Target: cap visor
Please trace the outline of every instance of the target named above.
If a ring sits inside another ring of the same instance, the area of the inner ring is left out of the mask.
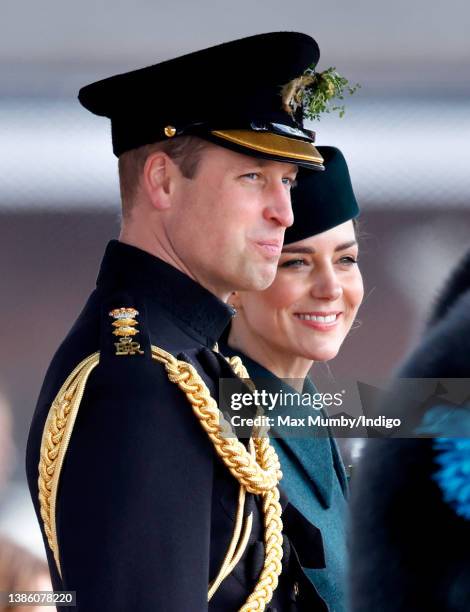
[[[271,132],[261,132],[249,130],[212,130],[211,135],[218,139],[247,150],[248,155],[250,150],[259,156],[284,162],[288,162],[315,169],[324,170],[323,158],[313,144],[305,141],[278,135]]]

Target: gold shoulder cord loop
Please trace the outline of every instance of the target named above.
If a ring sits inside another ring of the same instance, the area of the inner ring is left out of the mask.
[[[251,531],[252,515],[247,516],[242,532],[242,528],[246,491],[263,497],[265,558],[263,568],[253,592],[238,612],[262,611],[271,600],[282,570],[282,530],[281,509],[277,485],[282,476],[278,458],[267,437],[251,438],[249,450],[236,438],[229,424],[223,417],[203,380],[192,365],[178,360],[169,353],[158,347],[152,345],[152,358],[164,365],[169,379],[184,392],[194,412],[213,444],[216,451],[240,485],[238,508],[232,540],[219,573],[210,586],[208,596],[209,601],[223,580],[229,575],[245,551]],[[80,363],[65,382],[51,406],[42,437],[39,468],[39,493],[40,509],[46,535],[61,576],[60,560],[55,520],[55,508],[60,473],[86,383],[92,370],[99,362],[99,353],[95,353]],[[236,373],[248,378],[246,371],[238,358],[232,358],[230,362]]]
[[[152,346],[152,357],[165,365],[169,379],[183,390],[202,426],[213,443],[216,451],[222,459],[232,474],[247,491],[262,496],[265,528],[265,561],[255,589],[239,612],[250,612],[264,609],[271,599],[278,584],[278,578],[282,571],[282,530],[281,509],[277,485],[282,476],[278,458],[267,437],[253,439],[254,452],[250,453],[236,437],[211,396],[208,388],[193,366],[177,359],[162,349]],[[247,373],[238,357],[229,361],[237,374],[247,378]]]
[[[238,504],[234,529],[231,541],[222,565],[215,579],[211,582],[208,593],[208,601],[210,601],[222,582],[232,571],[245,551],[251,531],[253,518],[252,513],[245,519],[245,526],[242,534],[242,526],[244,513],[246,490],[243,486],[240,486]]]

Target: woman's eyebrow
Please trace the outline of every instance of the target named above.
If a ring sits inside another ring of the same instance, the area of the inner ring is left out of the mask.
[[[315,249],[308,247],[291,247],[287,246],[282,248],[282,253],[311,254],[315,253]]]
[[[336,252],[349,248],[352,246],[357,245],[357,241],[355,240],[350,241],[339,245],[333,250]]]
[[[313,254],[316,252],[314,248],[308,247],[284,246],[281,253],[309,254]],[[357,244],[357,240],[353,240],[348,242],[340,244],[335,247],[334,252],[337,252],[351,247]]]

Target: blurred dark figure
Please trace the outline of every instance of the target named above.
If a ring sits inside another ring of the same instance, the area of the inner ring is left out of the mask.
[[[432,407],[422,415],[423,431],[434,435],[431,414],[449,423],[447,438],[369,440],[364,451],[352,487],[351,550],[351,612],[470,612],[470,404],[461,407],[445,405]],[[399,376],[403,378],[470,378],[470,252],[449,281],[435,307],[422,342],[400,370]],[[404,407],[394,406],[394,412],[404,411]]]

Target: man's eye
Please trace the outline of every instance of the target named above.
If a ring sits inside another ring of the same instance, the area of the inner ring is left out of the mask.
[[[243,176],[243,177],[248,178],[252,180],[257,180],[260,178],[260,174],[258,173],[248,173],[244,175]]]
[[[295,187],[297,185],[297,181],[295,179],[288,177],[284,177],[282,180],[282,182],[286,185],[290,186],[291,189]]]

